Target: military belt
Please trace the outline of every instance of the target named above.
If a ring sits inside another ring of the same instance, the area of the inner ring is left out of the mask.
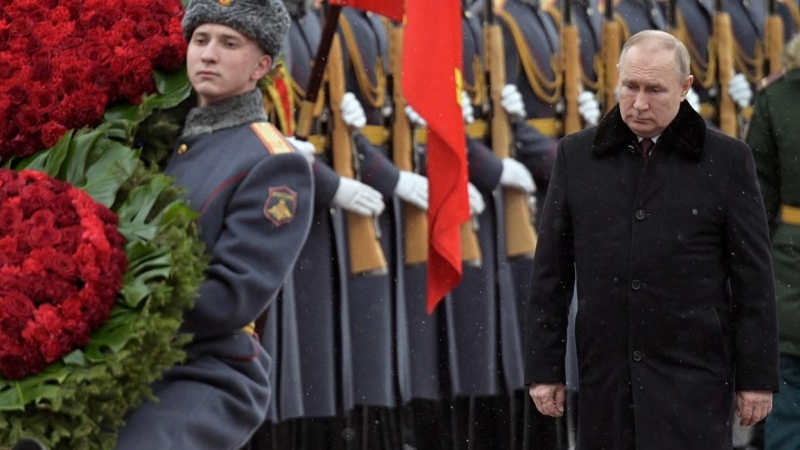
[[[386,127],[374,125],[367,125],[360,129],[360,131],[368,140],[372,144],[377,146],[381,146],[385,145],[389,142],[390,134],[389,130]]]
[[[562,123],[560,120],[553,118],[535,118],[526,120],[526,123],[539,131],[546,136],[553,138],[559,138],[562,132]]]
[[[323,154],[327,148],[328,140],[327,136],[321,135],[312,135],[307,138],[308,142],[314,145],[316,154]]]
[[[700,108],[700,113],[703,118],[707,119],[712,120],[716,118],[717,110],[716,105],[709,103],[701,103]]]
[[[800,226],[800,207],[797,207],[783,204],[785,205],[781,205],[781,222],[792,225]]]
[[[486,137],[488,133],[488,125],[486,121],[482,120],[477,120],[469,124],[465,125],[465,131],[468,136],[473,139],[482,139]],[[414,140],[416,144],[427,145],[427,126],[422,128],[416,128],[414,131]]]

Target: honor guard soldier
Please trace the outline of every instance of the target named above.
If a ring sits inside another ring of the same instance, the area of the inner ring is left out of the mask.
[[[205,281],[201,284],[194,308],[186,313],[181,330],[194,336],[187,348],[187,362],[169,369],[152,389],[159,402],[148,402],[131,411],[120,434],[117,449],[202,449],[239,448],[246,444],[265,417],[271,394],[269,375],[271,362],[252,330],[255,319],[271,304],[295,263],[305,241],[312,219],[313,181],[310,166],[303,156],[296,154],[287,140],[267,121],[262,96],[255,84],[267,73],[278,54],[289,25],[289,17],[280,0],[192,0],[181,23],[188,43],[187,72],[198,99],[198,106],[190,111],[166,171],[186,193],[187,202],[199,212],[198,224],[209,258]]]
[[[345,213],[368,217],[379,216],[384,208],[383,195],[363,182],[334,172],[332,159],[328,97],[320,94],[311,130],[306,142],[291,140],[311,163],[315,179],[314,216],[309,236],[291,276],[283,288],[280,299],[280,314],[271,314],[263,338],[266,347],[276,355],[274,381],[278,387],[267,422],[253,441],[253,450],[272,448],[325,448],[343,438],[344,416],[352,405],[349,332],[349,317],[343,305],[347,294],[347,251]],[[284,51],[283,64],[275,70],[265,88],[268,108],[272,121],[288,136],[297,132],[301,102],[312,75],[313,61],[321,35],[321,21],[311,2],[306,0],[283,0],[292,20]],[[360,105],[350,93],[341,106],[342,114],[351,124],[364,126],[365,117]],[[381,156],[363,149],[361,161],[368,170]]]

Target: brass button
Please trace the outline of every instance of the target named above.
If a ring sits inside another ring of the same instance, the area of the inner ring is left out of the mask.
[[[185,154],[188,150],[188,146],[185,144],[181,144],[178,148],[178,153],[181,155]]]

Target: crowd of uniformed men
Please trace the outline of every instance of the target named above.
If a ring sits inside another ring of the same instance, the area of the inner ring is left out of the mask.
[[[657,29],[673,33],[689,47],[694,85],[686,100],[714,127],[741,138],[750,117],[754,93],[764,77],[779,70],[780,45],[792,37],[800,23],[797,0],[617,0],[599,3],[594,0],[510,0],[490,6],[463,0],[463,112],[467,141],[471,221],[463,230],[464,278],[431,315],[426,312],[425,236],[415,218],[428,207],[425,171],[426,120],[405,104],[399,88],[402,71],[396,63],[402,43],[402,25],[371,13],[343,8],[322,91],[314,105],[310,130],[301,117],[300,105],[313,74],[313,61],[322,33],[325,12],[308,0],[284,0],[293,20],[280,62],[263,88],[269,119],[286,135],[308,137],[307,158],[312,162],[316,186],[314,217],[310,233],[293,272],[266,318],[260,338],[274,362],[272,373],[273,396],[267,421],[251,442],[252,449],[390,449],[569,448],[571,419],[546,419],[533,409],[523,381],[522,338],[533,253],[516,248],[513,205],[503,192],[515,192],[543,203],[557,141],[564,134],[594,125],[616,102],[616,62],[622,42],[640,30]],[[493,22],[501,26],[505,67],[492,67],[485,60],[484,28]],[[513,150],[498,149],[490,125],[491,115],[503,111],[508,116]],[[505,76],[501,95],[490,95],[489,79]],[[572,369],[571,392],[578,390]],[[576,32],[579,46],[569,45]],[[345,133],[335,122],[347,124]]]

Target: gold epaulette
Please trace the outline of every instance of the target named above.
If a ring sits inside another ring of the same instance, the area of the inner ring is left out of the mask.
[[[554,118],[535,118],[526,120],[526,123],[536,129],[544,135],[553,138],[559,138],[561,135],[563,127],[561,120]]]
[[[759,92],[775,82],[779,80],[784,77],[785,71],[779,71],[781,72],[776,72],[765,77],[761,79],[757,85],[757,90]]]
[[[800,226],[800,207],[797,207],[783,204],[780,211],[781,217],[781,222],[792,225]]]
[[[382,146],[388,144],[390,137],[390,131],[385,127],[377,125],[367,125],[359,130],[368,140],[372,144],[378,146]]]
[[[270,153],[274,155],[288,153],[294,153],[294,149],[280,132],[270,122],[257,122],[252,124],[251,125],[251,129],[256,135]]]

